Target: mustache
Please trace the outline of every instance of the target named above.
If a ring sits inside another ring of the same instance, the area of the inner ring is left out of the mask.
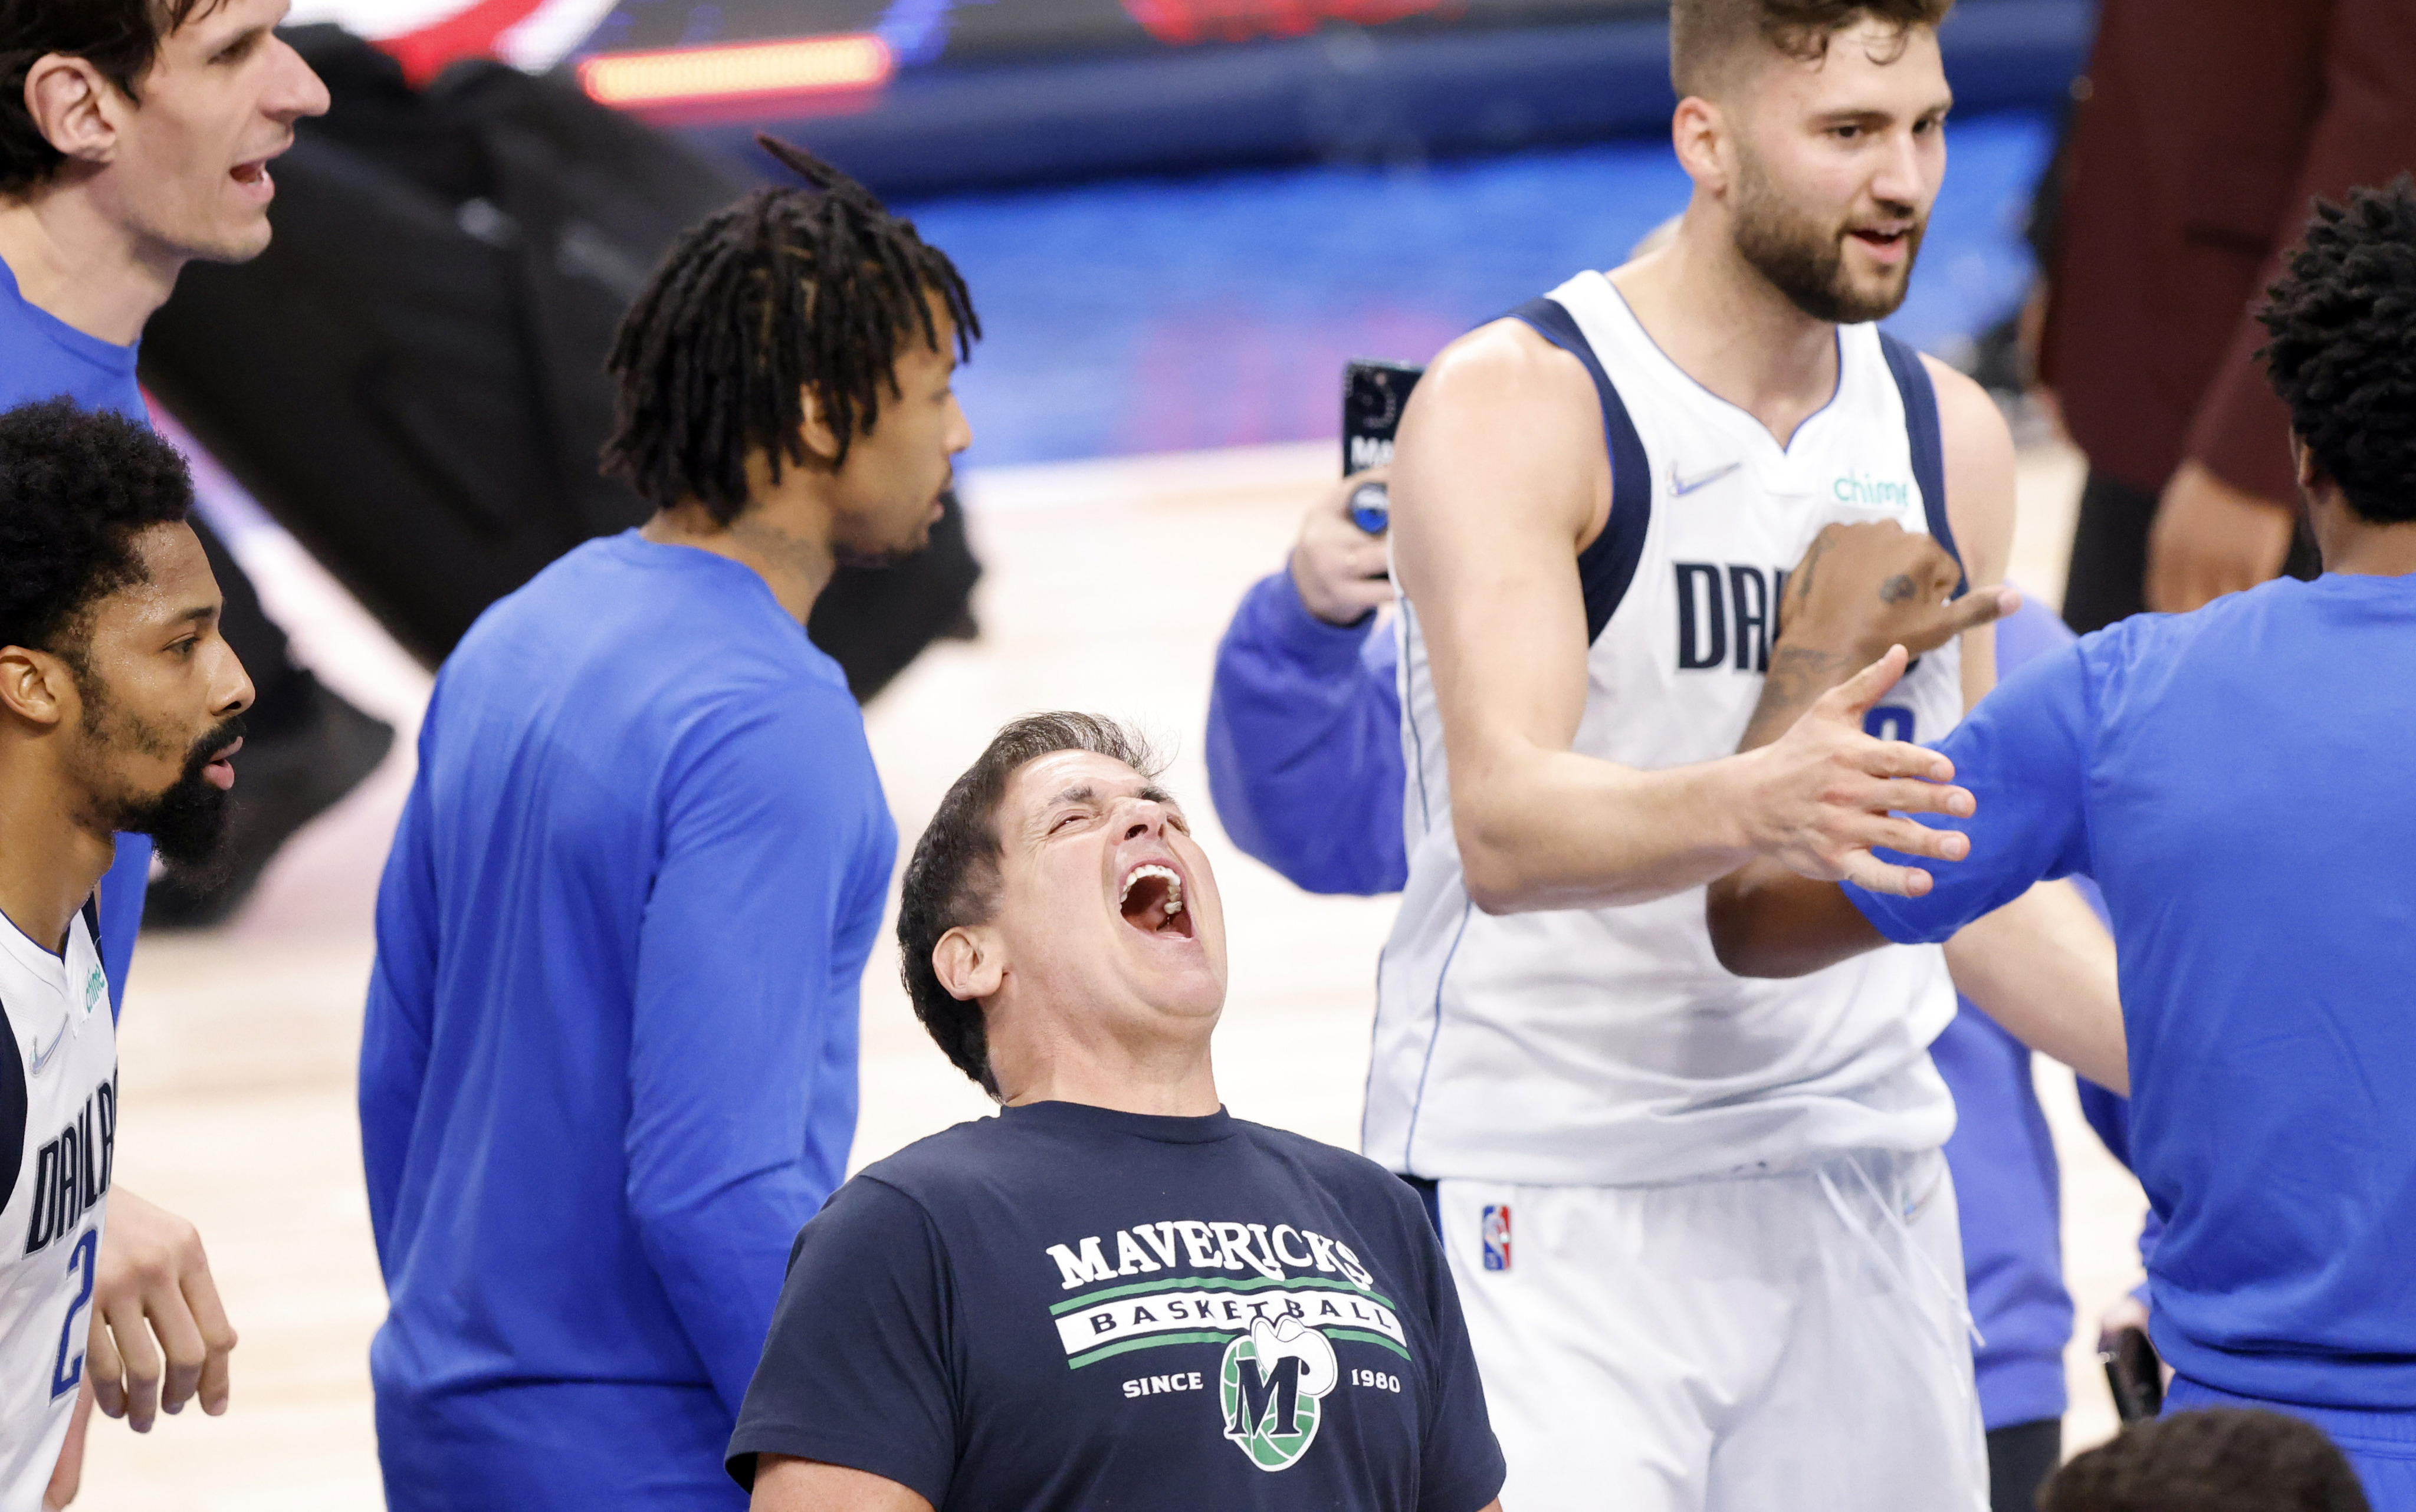
[[[195,741],[189,749],[181,771],[178,786],[200,781],[203,770],[222,751],[248,733],[247,722],[238,714],[229,718]]]

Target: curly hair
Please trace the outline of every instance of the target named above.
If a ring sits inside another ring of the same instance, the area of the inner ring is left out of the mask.
[[[1822,58],[1834,36],[1867,19],[1905,34],[1917,27],[1937,28],[1951,9],[1955,0],[1670,0],[1671,79],[1681,96],[1708,96],[1714,91],[1734,61],[1755,44],[1764,45],[1801,62]]]
[[[2318,202],[2301,247],[2291,254],[2258,316],[2271,338],[2261,352],[2270,380],[2291,412],[2293,428],[2359,516],[2380,524],[2416,519],[2416,184],[2404,172],[2384,189],[2352,188],[2344,205]]]
[[[0,0],[0,195],[18,197],[50,180],[66,157],[48,141],[25,106],[25,87],[30,70],[42,57],[54,54],[85,59],[130,99],[139,99],[139,86],[156,59],[160,41],[188,23],[210,15],[224,0]]]
[[[916,846],[904,876],[897,931],[901,956],[901,979],[920,1022],[953,1063],[995,1098],[1000,1093],[989,1061],[980,1004],[956,998],[940,981],[931,962],[936,944],[951,928],[988,921],[996,905],[1001,845],[996,816],[1013,774],[1030,762],[1061,751],[1083,751],[1122,762],[1147,777],[1155,777],[1161,766],[1145,740],[1112,720],[1086,713],[1061,711],[1029,715],[1004,726],[944,796]]]
[[[186,520],[192,502],[191,482],[183,457],[144,426],[111,412],[86,412],[60,397],[0,412],[0,644],[52,651],[80,667],[89,613],[100,599],[144,577],[132,540],[146,529]]]
[[[2176,1413],[2124,1429],[2116,1439],[2077,1456],[2061,1469],[2037,1498],[2041,1512],[2369,1512],[2369,1505],[2350,1463],[2320,1429],[2301,1419],[2268,1411],[2227,1408]]]
[[[807,187],[761,190],[682,234],[623,319],[606,367],[618,384],[614,432],[603,450],[604,468],[658,508],[695,499],[726,525],[747,507],[747,458],[758,450],[768,457],[776,482],[785,462],[806,465],[803,392],[810,386],[838,443],[835,462],[844,462],[853,439],[874,428],[883,390],[898,393],[894,370],[902,339],[916,334],[934,352],[942,342],[926,293],[939,295],[956,327],[958,356],[966,358],[981,331],[963,279],[944,254],[922,242],[911,222],[892,216],[866,187],[818,157],[765,136],[759,143],[805,181]]]

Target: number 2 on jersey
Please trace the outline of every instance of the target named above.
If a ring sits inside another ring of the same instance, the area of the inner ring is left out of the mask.
[[[63,1324],[55,1362],[51,1395],[53,1400],[76,1389],[81,1382],[85,1356],[77,1326],[94,1295],[98,1229],[91,1227],[81,1235],[69,1254],[68,1270],[71,1279],[81,1274],[81,1283]]]

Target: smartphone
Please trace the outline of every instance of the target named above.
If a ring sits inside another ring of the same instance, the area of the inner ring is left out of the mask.
[[[1412,390],[1425,369],[1421,366],[1361,358],[1347,363],[1344,378],[1343,429],[1344,472],[1346,476],[1391,462],[1399,419]],[[1354,522],[1369,534],[1383,534],[1389,524],[1388,496],[1383,484],[1371,482],[1355,490],[1350,502]]]
[[[2120,1420],[2126,1424],[2156,1417],[2160,1415],[2164,1394],[2161,1360],[2147,1334],[2137,1327],[2127,1327],[2116,1334],[2099,1353]]]

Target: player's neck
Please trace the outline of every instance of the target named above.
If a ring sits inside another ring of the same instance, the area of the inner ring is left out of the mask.
[[[1702,387],[1758,419],[1783,447],[1802,422],[1830,403],[1838,381],[1836,326],[1805,314],[1737,254],[1732,238],[1704,205],[1692,206],[1669,245],[1616,271],[1611,278],[1648,334],[1672,361]]]
[[[54,953],[62,948],[74,913],[92,893],[114,859],[112,836],[91,830],[68,817],[75,805],[62,791],[47,763],[21,741],[13,751],[0,746],[0,911],[26,937]]]
[[[701,504],[691,502],[659,511],[640,531],[650,542],[695,547],[738,561],[762,577],[785,612],[803,625],[809,618],[814,604],[836,572],[836,561],[825,513],[786,506],[778,501],[759,501],[729,526],[718,523]]]
[[[2309,521],[2327,574],[2397,577],[2416,575],[2416,521],[2379,524],[2356,516],[2333,489],[2330,497],[2310,502]]]
[[[24,201],[0,198],[0,261],[6,261],[25,301],[76,329],[113,345],[129,345],[138,340],[148,319],[167,301],[187,259],[104,215],[85,186],[68,185],[44,188]]]

